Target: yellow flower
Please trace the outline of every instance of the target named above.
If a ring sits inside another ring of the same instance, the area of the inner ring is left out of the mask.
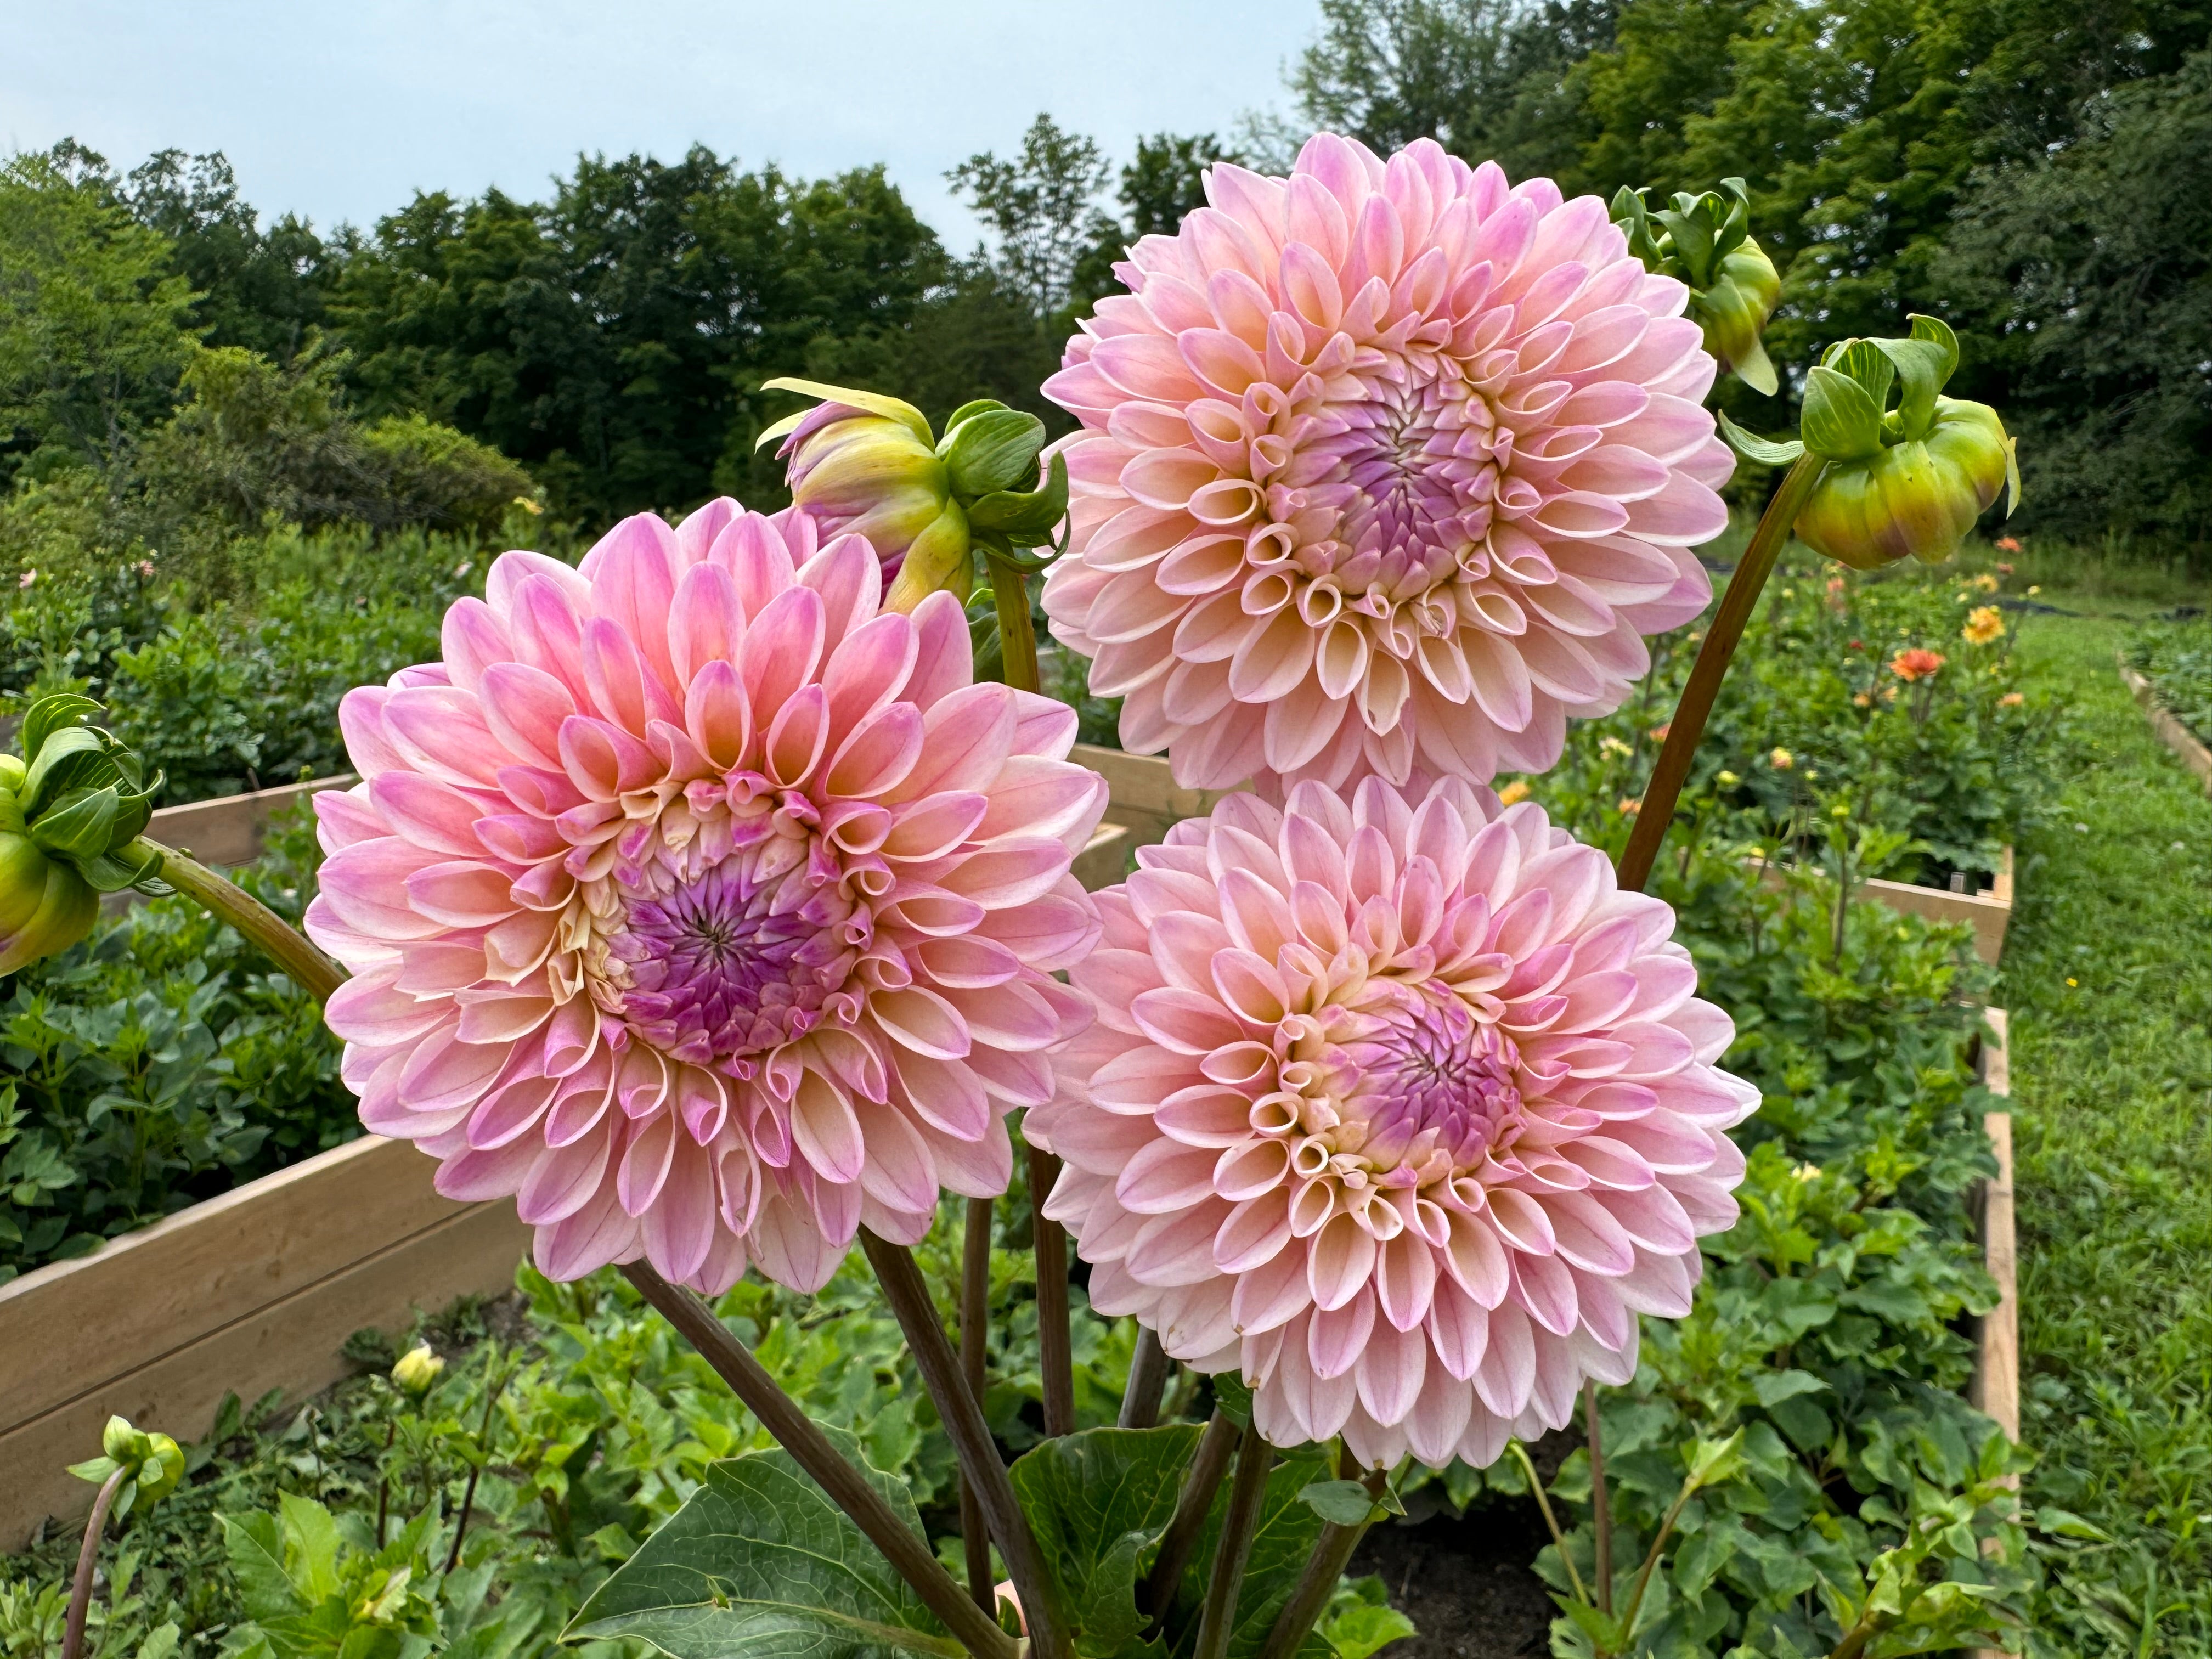
[[[1808,1182],[1820,1178],[1823,1172],[1818,1165],[1808,1162],[1800,1164],[1793,1171],[1794,1177],[1798,1181]]]
[[[400,1358],[392,1369],[391,1375],[392,1382],[407,1394],[418,1397],[427,1393],[444,1368],[445,1362],[435,1355],[428,1342],[418,1345]]]
[[[1619,811],[1625,816],[1634,816],[1640,812],[1641,800],[1636,798],[1623,798],[1619,803]]]
[[[2041,589],[2039,585],[2031,585],[2027,590],[2027,594],[2032,597],[2039,594]]]
[[[1775,769],[1784,770],[1790,769],[1795,764],[1794,757],[1788,750],[1778,746],[1771,750],[1768,757],[1771,764]]]
[[[1999,587],[1998,579],[1994,573],[1984,572],[1973,579],[1972,586],[1980,592],[1985,593],[1994,593]]]
[[[1854,695],[1852,701],[1855,706],[1863,708],[1870,707],[1871,698],[1866,692]]]
[[[1717,774],[1716,781],[1723,787],[1734,787],[1740,784],[1741,781],[1739,775],[1731,770],[1724,769]]]
[[[1607,756],[1626,757],[1633,753],[1631,745],[1617,737],[1607,735],[1601,739],[1599,746],[1601,754]]]
[[[1505,806],[1510,806],[1528,799],[1531,792],[1530,786],[1527,781],[1516,778],[1498,792],[1501,804]]]
[[[1962,638],[1972,645],[1988,645],[2004,634],[2005,627],[2001,611],[1995,605],[1976,607],[1969,615],[1962,631]]]

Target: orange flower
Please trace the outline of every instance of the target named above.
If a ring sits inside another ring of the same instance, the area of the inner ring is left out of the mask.
[[[1640,812],[1641,799],[1638,798],[1623,798],[1619,804],[1619,811],[1625,816],[1634,816]]]
[[[1510,806],[1528,799],[1531,792],[1529,784],[1526,780],[1516,779],[1498,791],[1499,800],[1504,806]]]
[[[1672,722],[1668,720],[1650,729],[1648,734],[1651,738],[1663,743],[1668,736]]]
[[[2024,702],[2024,695],[2017,690],[2004,694],[1999,700],[1999,706],[2005,708],[2014,708],[2021,706]]]
[[[1945,659],[1941,654],[1922,647],[1915,647],[1899,651],[1889,664],[1890,670],[1900,679],[1910,683],[1934,676],[1944,665]]]
[[[1997,539],[1994,545],[2000,550],[2008,553],[2017,553],[2022,550],[2022,544],[2014,537],[2007,536]]]
[[[1869,694],[1863,692],[1854,696],[1852,701],[1855,706],[1863,708],[1870,707],[1871,698]]]
[[[1978,646],[1991,643],[2004,634],[2005,627],[2001,611],[1994,605],[1976,607],[1970,614],[1961,631],[1961,637],[1969,643]]]

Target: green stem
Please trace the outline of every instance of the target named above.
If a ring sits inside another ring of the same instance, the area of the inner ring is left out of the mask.
[[[1353,1526],[1325,1524],[1305,1569],[1260,1652],[1259,1659],[1291,1659],[1325,1610],[1357,1547],[1371,1523],[1364,1522]],[[1362,1482],[1371,1498],[1380,1498],[1387,1485],[1387,1471],[1370,1471]]]
[[[1158,1425],[1163,1397],[1171,1364],[1157,1334],[1149,1328],[1139,1328],[1116,1426],[1123,1428],[1149,1428]]]
[[[963,1372],[970,1391],[980,1402],[984,1395],[987,1364],[994,1200],[973,1197],[967,1201],[959,1316],[960,1355]],[[960,1522],[971,1596],[986,1613],[994,1612],[996,1603],[990,1538],[978,1493],[963,1475],[959,1485]]]
[[[1625,890],[1641,890],[1648,880],[1733,654],[1795,520],[1817,483],[1826,462],[1808,453],[1793,465],[1766,507],[1731,577],[1718,611],[1705,635],[1674,715],[1618,868],[1619,886]]]
[[[1033,692],[1041,691],[1041,676],[1025,577],[1018,569],[987,555],[998,618],[1006,683],[1015,689]]]
[[[216,872],[186,855],[143,836],[131,842],[123,856],[135,860],[158,855],[161,878],[199,902],[263,951],[296,984],[323,1002],[349,977],[345,969],[327,957],[280,916]]]
[[[1587,1607],[1595,1605],[1574,1562],[1542,1482],[1522,1444],[1516,1439],[1508,1441],[1508,1449],[1521,1464],[1571,1582],[1576,1600]]]
[[[1244,1430],[1238,1449],[1237,1468],[1206,1590],[1194,1659],[1224,1659],[1231,1634],[1239,1591],[1256,1534],[1273,1450],[1254,1426]]]
[[[1173,1516],[1162,1537],[1155,1563],[1146,1577],[1139,1596],[1139,1606],[1152,1620],[1146,1636],[1156,1635],[1170,1612],[1186,1567],[1237,1443],[1238,1430],[1231,1419],[1218,1409],[1207,1424],[1185,1475]]]
[[[1607,1487],[1601,1423],[1595,1383],[1586,1379],[1583,1389],[1586,1439],[1592,1502],[1594,1535],[1594,1574],[1598,1609],[1609,1615],[1613,1611],[1613,1538],[1609,1493]]]

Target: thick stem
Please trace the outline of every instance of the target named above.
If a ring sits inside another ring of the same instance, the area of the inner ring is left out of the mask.
[[[667,1281],[647,1264],[641,1261],[622,1267],[624,1275],[701,1354],[782,1447],[863,1532],[969,1651],[981,1659],[1015,1659],[1018,1646],[960,1588],[919,1536],[905,1526],[884,1500],[708,1308],[693,1294]]]
[[[83,1537],[67,1612],[61,1659],[77,1659],[83,1640],[100,1546],[112,1500],[130,1468],[121,1465],[110,1474],[98,1491]]]
[[[323,1002],[346,980],[349,975],[281,917],[222,875],[186,855],[141,836],[129,845],[125,857],[142,859],[151,854],[160,855],[160,878],[198,901],[263,951],[296,984]]]
[[[1171,1364],[1156,1332],[1140,1327],[1116,1426],[1126,1429],[1149,1428],[1159,1423],[1162,1401]]]
[[[1032,1146],[1027,1152],[1033,1223],[1033,1248],[1044,1429],[1047,1438],[1073,1433],[1075,1427],[1067,1245],[1065,1230],[1043,1214],[1043,1206],[1060,1170],[1057,1158]]]
[[[993,583],[994,600],[998,617],[1006,684],[1018,690],[1036,692],[1041,691],[1041,675],[1025,578],[1018,569],[987,556]]]
[[[1064,1611],[977,1401],[962,1377],[957,1356],[938,1316],[926,1281],[908,1249],[890,1243],[863,1225],[860,1241],[899,1323],[968,1482],[975,1491],[1021,1604],[1035,1659],[1068,1659],[1072,1652]]]
[[[1155,1633],[1171,1609],[1176,1594],[1240,1436],[1237,1425],[1225,1413],[1217,1410],[1206,1427],[1182,1485],[1176,1510],[1162,1537],[1155,1563],[1139,1593],[1139,1607],[1150,1615]]]
[[[1257,1529],[1273,1455],[1273,1449],[1254,1426],[1244,1429],[1239,1445],[1236,1474],[1207,1586],[1194,1659],[1224,1659],[1231,1636],[1240,1589]]]
[[[988,1198],[972,1198],[967,1200],[960,1304],[960,1353],[963,1374],[971,1395],[980,1402],[983,1397],[988,1354],[988,1317],[994,1200]],[[990,1537],[980,1500],[971,1484],[963,1476],[959,1485],[961,1526],[971,1596],[987,1613],[994,1612],[996,1602]]]
[[[1587,1380],[1583,1387],[1589,1479],[1591,1486],[1595,1546],[1594,1574],[1598,1609],[1610,1615],[1613,1610],[1613,1542],[1609,1492],[1607,1487],[1601,1431],[1595,1383]]]
[[[1656,858],[1733,653],[1794,523],[1826,464],[1808,453],[1793,465],[1769,503],[1731,577],[1718,611],[1705,635],[1674,713],[1618,868],[1619,886],[1625,890],[1642,890]]]
[[[1259,1659],[1291,1659],[1327,1607],[1352,1555],[1371,1522],[1364,1522],[1351,1527],[1326,1523],[1289,1601],[1285,1604],[1260,1653]],[[1370,1497],[1379,1498],[1387,1486],[1387,1471],[1370,1471],[1362,1480]]]

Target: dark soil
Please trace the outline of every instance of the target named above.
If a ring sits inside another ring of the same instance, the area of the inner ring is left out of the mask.
[[[1376,1527],[1364,1539],[1348,1571],[1354,1576],[1382,1575],[1392,1605],[1412,1618],[1419,1634],[1386,1649],[1380,1659],[1518,1659],[1547,1653],[1547,1627],[1558,1611],[1530,1565],[1549,1540],[1533,1500],[1495,1500],[1458,1518],[1447,1514]]]

